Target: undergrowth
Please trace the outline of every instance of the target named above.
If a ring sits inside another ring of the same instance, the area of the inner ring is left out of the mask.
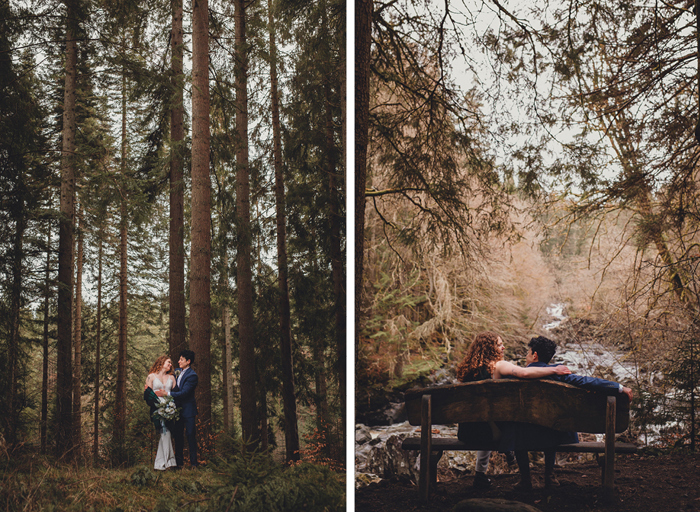
[[[57,463],[50,457],[37,454],[24,454],[0,460],[0,509],[10,512],[57,511],[90,511],[123,512],[131,511],[180,512],[289,511],[332,512],[345,510],[345,475],[322,465],[304,462],[288,467],[275,463],[269,453],[239,453],[226,458],[220,458],[210,464],[206,469],[158,472],[147,466],[139,466],[126,469],[108,469],[93,467],[81,467]]]

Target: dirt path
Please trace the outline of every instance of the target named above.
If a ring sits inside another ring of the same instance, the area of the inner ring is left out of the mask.
[[[417,511],[426,512],[449,511],[459,501],[470,498],[499,498],[527,503],[545,512],[566,510],[571,511],[660,512],[700,510],[700,454],[663,456],[618,455],[616,459],[616,492],[612,500],[606,501],[600,485],[601,477],[600,469],[595,461],[569,464],[557,469],[557,477],[562,485],[549,491],[542,488],[542,467],[534,467],[533,472],[534,479],[539,482],[531,493],[516,492],[512,488],[519,479],[517,474],[492,475],[493,485],[488,491],[479,491],[472,488],[473,475],[440,475],[440,482],[428,505],[419,505],[417,487],[411,482],[383,482],[360,489],[356,492],[356,511],[361,512],[400,512]]]

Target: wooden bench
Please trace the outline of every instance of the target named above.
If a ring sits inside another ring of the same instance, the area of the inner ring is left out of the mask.
[[[604,453],[603,468],[603,485],[606,490],[612,492],[614,485],[614,453],[634,453],[638,450],[634,444],[615,442],[615,434],[625,431],[629,424],[629,400],[626,394],[620,393],[611,396],[551,380],[530,380],[502,379],[456,384],[409,390],[404,394],[409,423],[421,426],[421,437],[407,437],[402,444],[404,450],[420,450],[419,492],[422,500],[427,503],[430,489],[436,482],[438,462],[445,450],[498,450],[497,445],[493,441],[473,440],[462,441],[456,438],[432,438],[432,425],[477,422],[518,422],[531,423],[558,430],[605,434],[604,443],[589,442],[556,446],[557,452],[577,452]]]

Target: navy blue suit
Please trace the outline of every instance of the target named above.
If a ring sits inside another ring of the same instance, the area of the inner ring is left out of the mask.
[[[610,395],[620,392],[620,387],[618,383],[603,379],[578,375],[573,373],[566,375],[553,375],[547,378],[569,384],[586,389],[605,392]],[[560,366],[558,365],[552,365],[541,362],[534,362],[528,365],[528,367],[543,367]]]
[[[189,367],[184,372],[179,384],[174,389],[170,391],[170,395],[174,398],[177,406],[182,408],[180,419],[176,423],[173,432],[175,447],[175,455],[177,466],[182,468],[184,461],[184,437],[186,432],[189,449],[190,461],[192,466],[198,466],[196,435],[196,416],[198,412],[195,397],[195,390],[198,384],[198,377],[193,368]]]

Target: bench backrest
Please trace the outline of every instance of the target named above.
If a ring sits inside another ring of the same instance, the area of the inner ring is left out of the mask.
[[[410,425],[421,425],[421,397],[425,394],[431,395],[433,424],[450,424],[464,422],[509,421],[532,423],[558,430],[594,433],[605,433],[607,394],[587,390],[564,383],[548,380],[529,380],[503,379],[464,383],[408,390],[404,395]],[[617,393],[615,429],[617,433],[625,431],[629,424],[629,399],[625,393]]]

